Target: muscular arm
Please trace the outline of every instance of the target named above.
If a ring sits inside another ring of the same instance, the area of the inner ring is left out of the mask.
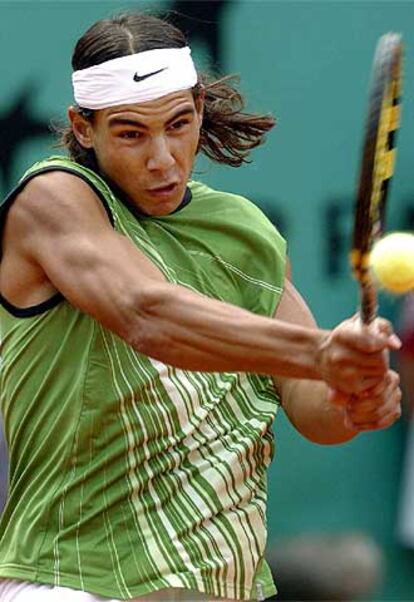
[[[5,254],[2,265],[1,289],[7,299],[8,266],[18,256],[29,271],[38,271],[75,306],[88,313],[140,352],[174,366],[192,370],[215,371],[247,371],[313,379],[331,378],[339,389],[358,391],[378,382],[385,370],[379,350],[391,344],[387,336],[353,336],[335,343],[327,332],[317,329],[313,324],[297,325],[261,317],[241,309],[194,293],[183,287],[167,283],[161,273],[129,240],[113,230],[98,199],[85,183],[73,175],[56,172],[39,176],[29,183],[10,209],[4,238]],[[336,363],[344,368],[341,374],[337,369]]]
[[[400,402],[401,394],[398,387],[398,376],[389,370],[384,380],[377,388],[356,399],[346,395],[341,395],[331,390],[325,382],[282,377],[274,377],[275,384],[281,395],[282,405],[287,416],[295,428],[307,439],[320,444],[337,444],[352,440],[360,431],[375,430],[389,426],[401,415]],[[275,315],[276,318],[291,323],[301,324],[310,328],[315,327],[315,321],[308,307],[290,281],[287,279],[284,293]]]

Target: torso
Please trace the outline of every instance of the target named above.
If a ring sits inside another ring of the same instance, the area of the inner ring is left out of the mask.
[[[272,426],[278,403],[270,378],[255,375],[191,373],[173,368],[139,354],[89,316],[63,300],[52,309],[26,319],[10,314],[0,306],[0,323],[3,348],[0,398],[11,455],[12,481],[11,496],[0,525],[0,576],[77,588],[122,600],[162,587],[182,587],[224,596],[246,598],[260,591],[272,595],[271,577],[263,559],[266,536],[266,470],[272,456]],[[247,200],[221,194],[194,183],[194,202],[181,213],[162,219],[138,221],[105,190],[118,232],[125,235],[162,271],[166,280],[269,316],[273,314],[281,289],[284,271],[283,244],[262,215]],[[4,239],[5,255],[1,269],[1,292],[9,301],[29,306],[54,294],[35,266],[25,264],[7,232]],[[30,283],[26,298],[23,288]]]

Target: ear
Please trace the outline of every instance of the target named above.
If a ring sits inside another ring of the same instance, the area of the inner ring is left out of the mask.
[[[85,148],[93,148],[93,128],[91,122],[81,115],[75,107],[71,106],[68,110],[68,117],[71,123],[73,132],[79,144]]]
[[[201,127],[203,119],[204,110],[205,96],[205,90],[204,86],[200,86],[199,91],[197,95],[194,100],[195,102],[195,107],[198,115],[200,126]]]

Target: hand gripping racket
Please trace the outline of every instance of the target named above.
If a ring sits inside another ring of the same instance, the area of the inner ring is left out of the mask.
[[[369,255],[374,242],[382,235],[385,216],[385,207],[390,180],[394,172],[396,132],[399,125],[400,113],[400,98],[402,82],[402,39],[399,34],[387,33],[380,38],[375,52],[369,100],[369,107],[364,138],[357,199],[355,209],[353,244],[350,259],[354,275],[360,286],[360,315],[363,323],[369,324],[375,319],[377,310],[377,297],[376,288],[369,270]]]

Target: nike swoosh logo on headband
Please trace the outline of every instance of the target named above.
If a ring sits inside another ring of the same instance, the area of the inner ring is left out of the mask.
[[[167,67],[165,67],[153,72],[141,75],[140,75],[137,73],[136,72],[134,76],[133,79],[135,82],[140,82],[163,71],[167,69]]]

